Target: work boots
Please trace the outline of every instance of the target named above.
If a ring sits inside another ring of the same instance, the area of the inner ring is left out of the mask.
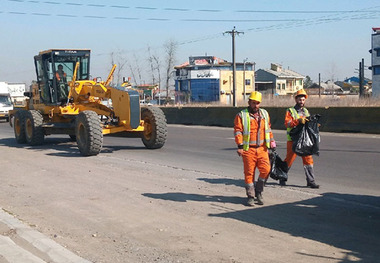
[[[320,186],[314,182],[310,183],[309,181],[307,184],[307,187],[314,188],[314,189],[318,189]]]
[[[314,165],[304,165],[304,167],[307,183],[307,187],[314,188],[314,189],[318,189],[319,187],[319,185],[315,183],[314,173],[313,166]]]
[[[246,193],[248,198],[247,201],[247,205],[250,206],[254,206],[254,200],[255,190],[253,184],[247,184],[245,188],[246,188]]]
[[[259,205],[263,205],[264,204],[262,194],[264,186],[264,182],[260,177],[256,183],[255,192],[257,200],[257,204]]]

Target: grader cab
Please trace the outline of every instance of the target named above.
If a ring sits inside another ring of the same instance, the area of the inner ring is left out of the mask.
[[[118,87],[109,86],[116,66],[115,64],[105,82],[98,79],[90,80],[90,50],[78,50],[56,49],[41,52],[34,57],[37,77],[37,82],[32,86],[27,105],[23,108],[11,111],[16,141],[21,144],[38,145],[43,144],[44,136],[54,134],[68,134],[72,140],[76,140],[80,153],[85,156],[97,155],[101,150],[103,143],[103,135],[110,135],[132,137],[140,137],[146,148],[151,149],[161,148],[165,143],[167,135],[167,126],[165,116],[160,108],[151,106],[140,108],[138,93],[127,81]]]

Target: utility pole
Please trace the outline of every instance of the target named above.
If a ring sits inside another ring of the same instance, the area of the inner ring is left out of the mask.
[[[362,62],[359,62],[359,97],[362,97],[363,95],[363,72],[362,68],[364,63],[364,59],[362,59]]]
[[[321,98],[321,74],[320,73],[318,74],[319,84],[318,83],[319,90],[319,98]]]
[[[235,30],[235,25],[232,31],[226,31],[225,33],[231,34],[232,38],[232,49],[233,75],[233,106],[236,107],[237,107],[236,96],[236,70],[235,53],[235,35],[244,34],[244,32],[239,32]]]
[[[361,77],[360,84],[361,89],[360,96],[363,97],[364,95],[364,77],[365,79],[364,72],[364,58],[362,58],[361,66],[360,70],[361,74],[360,73]]]

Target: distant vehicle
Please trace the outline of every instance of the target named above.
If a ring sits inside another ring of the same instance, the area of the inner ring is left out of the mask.
[[[12,110],[13,110],[13,105],[11,101],[10,94],[8,93],[0,93],[0,119],[5,119],[8,123],[9,119],[9,111]]]
[[[154,105],[152,103],[148,102],[145,100],[140,100],[140,105]]]

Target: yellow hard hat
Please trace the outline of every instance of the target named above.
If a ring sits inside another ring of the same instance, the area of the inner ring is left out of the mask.
[[[256,91],[255,91],[251,93],[249,99],[249,100],[253,100],[256,101],[261,102],[262,98],[262,94],[260,92]]]
[[[297,96],[305,96],[306,100],[308,97],[308,96],[305,90],[303,89],[301,89],[297,91],[295,95],[295,99]]]

